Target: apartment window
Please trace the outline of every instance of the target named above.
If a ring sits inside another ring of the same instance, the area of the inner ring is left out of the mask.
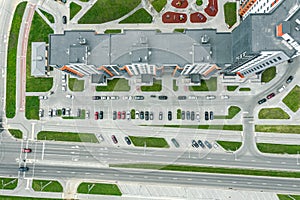
[[[273,61],[276,62],[277,62],[277,59],[274,58]]]
[[[272,64],[273,64],[273,61],[272,60],[268,61]]]
[[[265,63],[261,64],[264,66],[265,66]]]
[[[266,62],[267,65],[269,65],[269,62]]]
[[[282,60],[281,57],[277,57],[278,60]]]

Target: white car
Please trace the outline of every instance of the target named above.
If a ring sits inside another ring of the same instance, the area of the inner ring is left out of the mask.
[[[216,96],[212,95],[207,95],[206,98],[207,100],[211,100],[216,99]]]
[[[43,109],[39,109],[39,117],[43,117],[44,115],[44,110]]]
[[[57,110],[58,109],[54,108],[52,113],[54,117],[55,116],[57,115]]]
[[[136,111],[135,115],[135,119],[139,119],[139,111]]]
[[[67,87],[67,85],[66,84],[62,84],[62,91],[66,91]]]
[[[221,99],[229,99],[229,96],[227,95],[223,95],[222,94]]]
[[[196,114],[196,120],[199,121],[200,121],[200,113],[198,111]]]
[[[108,100],[110,99],[106,96],[101,96],[101,98],[100,96],[101,100]]]
[[[66,83],[66,74],[63,74],[62,77],[62,82],[65,83]]]
[[[100,142],[104,141],[104,139],[102,135],[103,134],[97,134],[97,139],[98,137],[99,141],[102,141]]]
[[[127,120],[130,120],[131,119],[131,115],[130,111],[127,111],[126,116]]]
[[[74,99],[75,98],[74,95],[72,95],[68,94],[67,96],[66,94],[66,98]]]
[[[280,93],[281,92],[286,88],[283,84],[277,91]]]
[[[119,96],[110,96],[110,100],[118,100],[119,98]]]
[[[187,99],[192,100],[196,100],[197,98],[197,96],[191,95],[187,97],[189,98]]]
[[[66,114],[64,115],[69,116],[70,116],[71,110],[70,108],[66,108]]]
[[[123,96],[123,100],[132,100],[132,96]]]
[[[88,120],[90,116],[90,115],[89,111],[87,111],[85,112],[85,116]]]
[[[39,96],[39,99],[42,100],[47,100],[49,98],[46,96]]]

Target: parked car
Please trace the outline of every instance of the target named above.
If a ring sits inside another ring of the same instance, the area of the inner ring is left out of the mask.
[[[207,95],[206,98],[207,100],[211,100],[216,99],[216,96],[212,95]]]
[[[134,99],[137,100],[144,100],[144,96],[134,96]]]
[[[136,111],[135,115],[135,119],[139,119],[139,111]]]
[[[67,93],[66,98],[74,99],[75,98],[74,95],[68,94]]]
[[[131,145],[131,139],[130,141],[129,137],[125,136],[124,138],[126,143],[129,145]]]
[[[100,100],[102,98],[99,96],[92,96],[92,100]]]
[[[132,96],[123,96],[123,100],[132,100]]]
[[[175,147],[178,148],[180,146],[176,139],[174,138],[171,139],[171,140]]]
[[[100,99],[103,100],[108,100],[108,97],[106,96],[101,96]]]
[[[178,100],[186,100],[188,98],[185,96],[178,96]]]
[[[149,120],[149,111],[146,111],[145,114],[145,120]]]
[[[57,114],[57,109],[55,107],[52,112],[52,115],[55,117]]]
[[[191,117],[190,112],[191,111],[187,111],[186,114],[186,119],[189,120],[190,120]]]
[[[172,119],[172,112],[170,111],[168,111],[168,120],[171,121]]]
[[[117,144],[118,142],[118,141],[115,135],[112,135],[111,137],[113,142],[115,143],[113,144]]]
[[[150,112],[150,120],[153,120],[154,119],[154,115],[153,112]]]
[[[205,111],[205,120],[209,120],[209,115],[207,111]]]
[[[210,149],[212,148],[212,147],[211,143],[206,140],[205,142],[204,142],[206,146]]]
[[[62,22],[63,24],[67,24],[67,17],[65,16],[62,17]]]
[[[156,95],[150,95],[151,98],[156,98]]]
[[[62,115],[66,115],[66,109],[64,108],[62,108]]]
[[[264,98],[260,100],[259,99],[258,104],[262,104],[266,102],[268,100]]]
[[[191,113],[191,120],[194,121],[195,117],[195,112],[193,110]]]
[[[141,111],[140,114],[140,119],[142,119],[143,121],[144,117],[144,111]]]
[[[210,120],[213,120],[214,118],[214,116],[213,111],[210,111]]]
[[[121,119],[121,112],[119,110],[117,118],[120,119]]]
[[[47,100],[49,98],[46,96],[39,96],[39,99],[42,100]]]
[[[113,111],[113,120],[116,120],[117,118],[117,112],[115,111]]]
[[[159,120],[162,120],[163,118],[163,112],[159,112]]]
[[[120,118],[125,119],[126,115],[126,112],[124,110],[122,113],[122,117]]]
[[[23,148],[22,151],[24,153],[31,153],[32,151],[32,149],[28,148]]]
[[[200,147],[199,146],[195,140],[192,140],[192,147],[196,148]]]
[[[95,112],[94,117],[95,120],[98,120],[99,118],[99,113],[97,112]]]
[[[127,120],[130,120],[131,119],[131,115],[130,111],[127,111],[126,116]]]
[[[286,87],[283,85],[279,88],[278,89],[277,91],[279,92],[279,93],[283,91]]]
[[[197,111],[196,116],[197,121],[200,121],[200,113],[198,112]]]
[[[43,117],[44,115],[44,111],[41,107],[39,110],[39,117]]]
[[[169,98],[167,96],[161,95],[163,96],[158,96],[158,99],[161,100],[167,100]]]
[[[62,91],[66,91],[67,85],[66,84],[62,84]]]
[[[293,76],[289,76],[287,80],[286,81],[287,84],[291,83],[294,78]]]
[[[30,169],[27,167],[19,167],[18,171],[22,172],[26,172]]]
[[[85,112],[85,116],[88,120],[90,116],[90,115],[89,111],[88,110]]]
[[[227,95],[223,95],[222,94],[221,99],[229,99],[229,96]]]
[[[66,74],[62,74],[62,82],[65,83],[66,83]]]
[[[71,110],[70,108],[66,108],[66,116],[70,116]]]
[[[185,120],[185,111],[182,111],[181,114],[181,119],[184,120]]]
[[[103,140],[104,142],[104,139],[102,135],[103,134],[98,134],[96,135],[98,139],[98,140],[102,142]]]
[[[104,117],[103,111],[100,111],[99,114],[99,119],[103,119]]]
[[[110,100],[118,100],[119,98],[119,96],[112,96],[111,95]]]
[[[191,95],[187,98],[190,100],[196,100],[197,98],[198,97],[194,95]]]
[[[198,140],[198,143],[200,147],[205,148],[205,147],[204,143],[200,140]]]
[[[275,95],[275,93],[272,93],[268,95],[267,98],[268,99],[270,99],[274,97]]]

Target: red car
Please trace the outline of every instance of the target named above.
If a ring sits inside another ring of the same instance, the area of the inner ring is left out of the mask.
[[[117,115],[117,119],[121,119],[121,112],[119,111]]]
[[[94,116],[96,121],[97,119],[98,121],[99,115],[99,113],[97,112],[96,111]]]
[[[22,151],[24,153],[31,153],[33,151],[29,148],[23,148]]]
[[[117,137],[116,139],[115,135],[112,135],[111,137],[114,143],[117,144],[118,142]]]
[[[122,119],[125,119],[126,116],[126,112],[124,110],[122,113]]]
[[[267,98],[268,99],[270,99],[274,97],[275,95],[275,93],[272,93],[268,95]]]

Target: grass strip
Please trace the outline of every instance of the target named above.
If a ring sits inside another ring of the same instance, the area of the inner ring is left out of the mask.
[[[18,179],[16,178],[0,178],[0,189],[11,190],[12,190],[16,188],[18,183]]]
[[[57,181],[47,180],[33,180],[32,183],[32,187],[34,191],[49,192],[63,192],[63,188],[61,184]]]
[[[74,92],[82,92],[84,89],[84,80],[79,80],[76,78],[68,78],[69,85],[69,89]]]
[[[281,194],[277,194],[277,195],[279,199],[280,200],[300,200],[300,195],[289,195]]]
[[[237,131],[241,131],[243,130],[243,126],[241,125],[149,125],[152,126],[164,127],[175,128],[183,128],[200,129],[205,129],[222,130],[228,130]]]
[[[257,143],[257,147],[259,150],[260,151],[264,153],[284,154],[298,154],[300,151],[300,145],[289,145],[279,144],[261,143]]]
[[[25,111],[25,115],[27,119],[32,119],[39,120],[39,113],[40,101],[38,96],[26,96]]]
[[[176,80],[173,80],[173,91],[178,91],[178,86],[176,84]]]
[[[18,4],[16,8],[11,26],[10,31],[8,45],[7,65],[6,84],[6,117],[8,118],[12,118],[15,116],[16,110],[16,71],[17,49],[19,32],[25,8],[26,8],[27,2],[23,2]]]
[[[52,17],[54,16],[49,13],[41,9],[39,9],[44,16],[48,19],[50,23],[54,23],[55,21],[54,17]]]
[[[154,78],[153,85],[151,86],[141,86],[141,91],[146,92],[158,92],[162,90],[162,80],[155,80]]]
[[[297,84],[288,94],[283,100],[283,103],[287,106],[294,112],[298,111],[298,110],[300,107],[300,100],[299,102],[300,96],[300,88]]]
[[[177,32],[182,33],[186,30],[185,29],[181,29],[177,28],[179,29],[174,29],[173,33],[174,32]]]
[[[23,134],[21,130],[15,129],[8,129],[8,130],[12,136],[18,139],[22,139],[23,138]]]
[[[218,116],[217,115],[213,117],[216,119],[231,119],[235,117],[241,110],[239,107],[235,106],[230,106],[228,109],[228,115],[226,116],[220,116],[222,115]]]
[[[85,14],[78,22],[78,23],[83,24],[99,24],[111,21],[118,19],[127,14],[135,8],[140,4],[141,0],[121,0],[123,1],[117,0],[98,0],[93,6],[92,8],[88,10]]]
[[[103,32],[106,34],[117,34],[122,32],[121,29],[107,29]]]
[[[241,147],[242,143],[243,142],[239,142],[225,141],[218,141],[216,142],[226,150],[229,151],[235,151]]]
[[[261,82],[266,82],[264,83],[270,82],[274,77],[275,79],[276,73],[276,67],[274,66],[275,67],[271,67],[265,70],[262,74],[261,78]]]
[[[169,148],[169,146],[165,139],[164,138],[150,137],[145,137],[129,136],[132,142],[135,146],[144,147],[144,146],[148,147],[163,148]]]
[[[290,119],[290,116],[284,111],[280,108],[264,108],[260,110],[258,116],[259,119]]]
[[[182,165],[170,165],[150,164],[142,163],[140,164],[112,164],[108,165],[111,167],[130,168],[151,169],[163,170],[178,171],[200,172],[207,173],[211,173],[232,174],[244,175],[259,176],[263,176],[278,177],[299,178],[300,178],[300,172],[281,171],[271,170],[254,170],[250,169],[232,168],[209,167],[196,166]]]
[[[70,5],[70,20],[81,10],[81,6],[73,2],[71,2]]]
[[[250,88],[240,88],[239,91],[244,91],[242,92],[246,91],[244,92],[248,91],[252,91],[251,90]]]
[[[213,77],[208,80],[201,80],[201,85],[199,86],[189,86],[189,90],[192,91],[216,91],[217,89],[217,78],[215,77]]]
[[[36,198],[32,197],[18,196],[8,196],[0,195],[0,199],[3,200],[60,200],[62,199],[47,198]]]
[[[77,193],[89,194],[93,194],[110,195],[114,195],[121,196],[122,194],[120,190],[116,184],[112,184],[96,183],[94,183],[84,182],[80,184],[77,189]]]
[[[167,0],[154,0],[150,1],[154,9],[158,12],[160,12],[165,6],[167,2]]]
[[[281,133],[285,133],[300,134],[300,125],[255,125],[255,131],[258,132],[268,132]]]
[[[98,141],[95,135],[91,133],[82,133],[64,132],[45,131],[40,131],[37,136],[37,139],[40,140],[48,140],[61,141],[80,142],[85,142],[98,143]]]
[[[143,8],[142,8],[138,10],[128,17],[118,23],[122,24],[139,23],[151,23],[152,21],[152,16]]]
[[[236,4],[238,3],[234,2],[228,2],[224,4],[224,8],[225,22],[229,27],[233,26],[236,22],[237,21]]]
[[[230,91],[234,91],[240,86],[227,86],[227,90]]]
[[[108,80],[107,81],[107,86],[96,86],[96,91],[109,91],[107,92],[112,91],[130,91],[130,87],[128,83],[128,80],[123,78],[114,78],[116,79]]]

